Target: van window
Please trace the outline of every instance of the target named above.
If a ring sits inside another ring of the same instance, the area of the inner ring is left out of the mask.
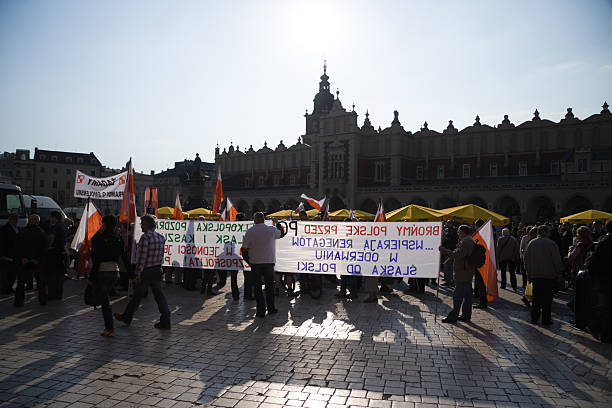
[[[8,218],[9,213],[18,213],[20,217],[25,217],[25,212],[20,196],[19,192],[10,190],[0,190],[0,218]]]

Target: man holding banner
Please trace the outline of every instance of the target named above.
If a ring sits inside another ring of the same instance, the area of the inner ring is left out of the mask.
[[[475,267],[470,263],[469,258],[474,246],[471,236],[472,232],[471,228],[467,225],[461,225],[458,229],[459,242],[456,248],[452,251],[441,246],[439,248],[442,253],[453,259],[453,268],[455,284],[455,290],[453,296],[453,309],[447,317],[441,321],[445,323],[453,323],[457,321],[469,322],[471,320],[472,306],[472,281]],[[461,309],[462,315],[458,316]]]
[[[257,212],[254,216],[254,226],[248,229],[244,237],[242,249],[243,257],[251,266],[253,285],[254,292],[257,304],[257,317],[265,317],[266,307],[268,314],[278,313],[274,303],[274,266],[276,262],[275,241],[281,238],[281,231],[277,226],[276,220],[273,220],[275,226],[268,226],[264,224],[265,219],[263,213]],[[265,301],[262,291],[261,284],[262,276],[265,283]]]

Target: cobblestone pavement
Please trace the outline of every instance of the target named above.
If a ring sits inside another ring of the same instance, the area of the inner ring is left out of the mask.
[[[41,307],[31,293],[24,308],[14,309],[11,297],[0,297],[0,406],[107,407],[181,407],[202,406],[239,407],[278,406],[315,407],[366,406],[370,407],[499,406],[611,407],[612,403],[612,346],[600,344],[589,335],[571,327],[565,301],[557,299],[554,306],[554,324],[550,329],[531,325],[519,295],[505,290],[487,311],[474,310],[472,323],[449,325],[434,321],[435,291],[429,287],[424,295],[408,295],[399,290],[381,297],[377,305],[335,299],[335,290],[330,283],[319,301],[306,296],[295,299],[277,297],[278,314],[255,320],[255,301],[232,301],[228,284],[217,297],[208,298],[173,285],[164,285],[172,311],[172,331],[158,331],[152,326],[159,314],[151,295],[145,299],[129,329],[117,324],[114,339],[99,337],[103,327],[101,312],[83,305],[81,298],[83,281],[66,281],[64,300]],[[450,290],[440,289],[439,315],[443,317],[450,309]],[[126,302],[125,295],[113,301],[114,310],[121,312]]]

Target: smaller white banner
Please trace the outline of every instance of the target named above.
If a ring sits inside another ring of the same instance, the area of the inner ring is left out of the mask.
[[[74,197],[81,198],[101,199],[110,200],[122,200],[127,178],[127,171],[109,177],[101,178],[92,177],[78,170],[76,171]]]

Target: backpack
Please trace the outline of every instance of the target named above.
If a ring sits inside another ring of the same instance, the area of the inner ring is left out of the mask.
[[[475,267],[478,268],[482,267],[486,262],[486,249],[481,245],[475,242],[472,250],[468,258],[468,262]]]
[[[93,306],[95,310],[96,307],[101,305],[101,301],[99,300],[95,289],[93,285],[89,284],[88,284],[84,292],[84,303],[89,306]]]

